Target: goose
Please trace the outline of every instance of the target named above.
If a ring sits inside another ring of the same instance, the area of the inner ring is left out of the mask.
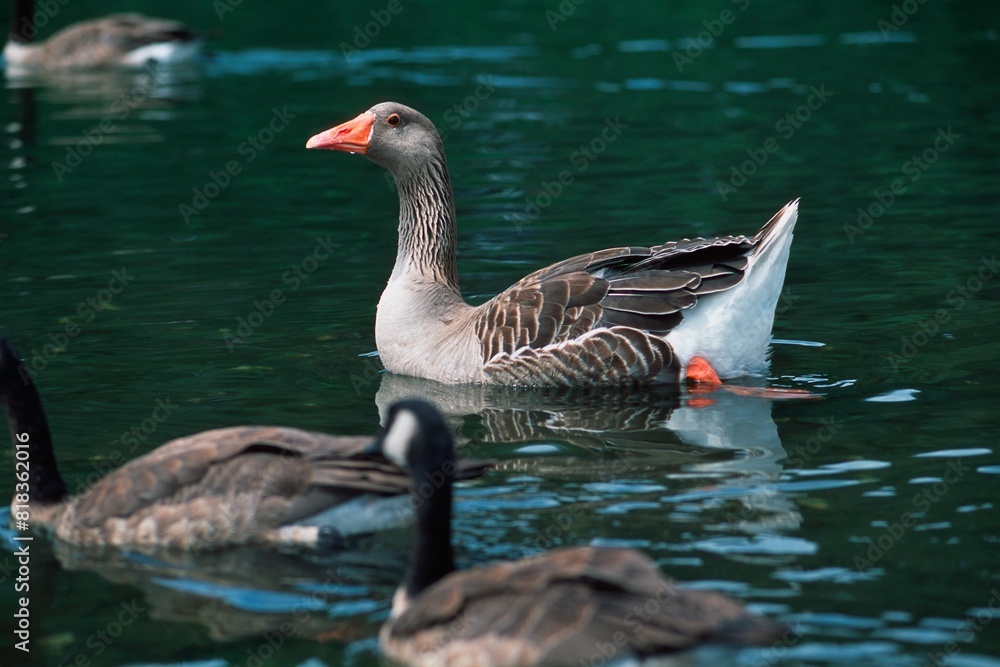
[[[3,53],[6,66],[24,69],[52,69],[144,66],[150,62],[172,64],[191,61],[200,53],[201,41],[190,29],[178,21],[144,16],[136,13],[123,13],[77,23],[60,30],[43,43],[32,43],[37,29],[35,22],[34,0],[16,0],[12,26]]]
[[[799,200],[788,203],[754,235],[687,239],[652,247],[619,247],[577,256],[538,270],[479,306],[470,306],[461,298],[456,263],[457,237],[452,189],[442,142],[433,124],[422,113],[398,103],[385,101],[347,122],[310,137],[305,147],[359,153],[392,172],[399,198],[398,250],[394,268],[378,304],[375,329],[376,345],[384,366],[389,372],[426,378],[447,384],[469,383],[548,386],[610,385],[691,380],[713,383],[766,370],[774,311],[782,287]]]
[[[371,437],[337,437],[292,428],[271,426],[241,426],[211,430],[174,440],[118,468],[77,496],[71,497],[57,465],[45,412],[31,376],[8,338],[0,337],[0,399],[4,404],[15,454],[15,493],[11,508],[12,525],[29,511],[28,527],[52,534],[61,541],[83,547],[158,547],[184,549],[208,549],[254,543],[311,547],[335,547],[343,536],[397,526],[406,521],[409,478],[400,468],[371,460],[362,455]],[[462,461],[459,476],[475,477],[485,471],[486,461]]]
[[[455,468],[455,454],[450,432],[434,407],[416,398],[393,404],[384,430],[371,445],[372,456],[381,456],[407,470],[412,477],[411,496],[417,515],[411,568],[393,597],[390,615],[378,632],[382,652],[402,664],[441,667],[475,665],[489,666],[621,664],[617,660],[667,654],[709,643],[728,644],[769,643],[790,632],[785,626],[747,612],[739,603],[715,592],[682,589],[664,577],[649,559],[633,549],[591,546],[561,547],[530,558],[456,571],[451,544],[452,479]]]

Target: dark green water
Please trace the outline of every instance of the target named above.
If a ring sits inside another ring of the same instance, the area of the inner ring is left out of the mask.
[[[396,200],[381,169],[360,157],[303,150],[306,138],[389,98],[417,106],[444,130],[460,220],[460,267],[465,295],[481,300],[541,265],[598,248],[711,234],[752,232],[787,200],[803,200],[776,328],[771,384],[820,392],[825,401],[770,401],[724,394],[709,404],[657,394],[580,398],[441,390],[476,454],[502,458],[501,469],[458,494],[457,553],[462,565],[525,555],[554,544],[610,542],[641,548],[681,581],[725,591],[799,628],[800,637],[770,651],[741,653],[741,664],[1000,665],[1000,535],[995,372],[1000,301],[996,278],[1000,28],[996,5],[969,1],[794,3],[759,0],[671,5],[582,3],[562,21],[557,2],[422,4],[407,2],[365,48],[345,58],[342,49],[385,3],[242,3],[220,19],[209,3],[100,2],[102,12],[129,7],[222,29],[203,68],[193,74],[73,77],[5,86],[0,188],[0,326],[32,364],[49,413],[64,474],[74,491],[104,470],[182,434],[238,423],[277,423],[338,433],[372,433],[378,424],[377,399],[436,388],[378,377],[373,335],[374,309],[394,256]],[[402,531],[362,540],[353,551],[332,555],[239,553],[178,563],[140,557],[97,563],[33,546],[31,655],[8,648],[10,616],[4,611],[3,664],[259,664],[378,665],[374,636],[406,561],[408,534]],[[0,557],[0,598],[12,609],[15,596],[10,542]],[[51,21],[59,26],[96,14],[98,3],[68,3]],[[623,129],[590,160],[578,154],[611,120]],[[550,204],[541,194],[566,169],[574,179]],[[3,475],[0,496],[9,497],[13,483]]]

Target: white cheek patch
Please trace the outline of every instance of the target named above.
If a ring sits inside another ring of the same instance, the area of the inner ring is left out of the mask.
[[[417,435],[419,428],[418,420],[412,412],[403,410],[397,413],[389,430],[383,442],[383,453],[389,460],[403,468],[407,468],[407,453],[411,442]]]
[[[410,606],[411,599],[406,590],[405,584],[399,587],[393,595],[390,618],[395,619],[397,618],[407,611]]]

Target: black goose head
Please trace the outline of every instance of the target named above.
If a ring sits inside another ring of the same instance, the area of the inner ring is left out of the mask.
[[[384,429],[372,444],[368,451],[382,456],[407,471],[416,480],[440,470],[450,477],[454,471],[455,452],[451,433],[437,409],[427,402],[415,399],[398,401],[390,407]]]

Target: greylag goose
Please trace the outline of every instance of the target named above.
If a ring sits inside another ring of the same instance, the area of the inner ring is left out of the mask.
[[[427,378],[448,384],[471,383],[549,386],[604,385],[651,382],[675,382],[684,378],[712,381],[765,371],[775,308],[782,287],[799,201],[787,203],[755,236],[730,236],[669,242],[659,246],[614,248],[574,257],[534,272],[482,305],[473,308],[461,298],[456,265],[456,228],[452,189],[441,139],[433,124],[418,111],[397,103],[383,102],[345,123],[311,137],[305,147],[360,153],[393,173],[400,201],[397,259],[378,305],[375,336],[382,363],[389,372]]]
[[[150,62],[169,64],[190,61],[200,53],[201,42],[195,34],[183,24],[173,20],[149,17],[134,13],[113,14],[103,18],[79,22],[57,32],[44,42],[33,43],[37,27],[35,23],[34,0],[16,0],[12,26],[3,53],[6,66],[24,69],[51,69],[143,66]]]
[[[385,429],[371,449],[409,471],[413,481],[411,493],[417,516],[411,569],[394,596],[390,616],[380,631],[380,646],[389,657],[406,664],[445,667],[470,664],[513,667],[524,665],[589,665],[599,656],[602,664],[670,653],[708,643],[731,644],[770,643],[790,631],[784,626],[746,612],[740,604],[715,592],[682,589],[664,577],[650,560],[635,550],[605,547],[562,547],[522,560],[455,571],[450,532],[454,451],[450,433],[436,409],[420,400],[408,400],[393,405]],[[608,644],[612,654],[597,652]]]
[[[404,523],[409,479],[400,468],[375,462],[362,455],[371,438],[333,436],[284,427],[242,426],[207,431],[168,442],[157,449],[118,468],[76,497],[71,497],[58,470],[47,420],[35,384],[10,341],[0,336],[0,397],[5,407],[15,455],[15,495],[10,509],[12,521],[24,520],[27,511],[29,528],[47,531],[62,541],[86,547],[139,546],[203,549],[250,543],[294,544],[311,547],[336,545],[342,536]],[[485,462],[462,461],[460,474],[473,477],[483,472]]]

